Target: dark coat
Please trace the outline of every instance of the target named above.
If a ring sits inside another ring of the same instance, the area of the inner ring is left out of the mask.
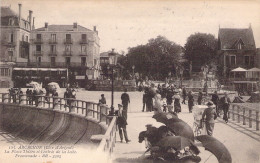
[[[215,109],[210,107],[206,109],[205,109],[202,116],[202,119],[206,119],[204,120],[209,123],[214,123],[214,121],[217,117],[217,114]]]
[[[119,128],[126,127],[126,125],[128,125],[126,120],[126,116],[125,118],[124,114],[122,110],[122,116],[119,116],[118,115],[118,112],[120,111],[115,111],[115,115],[116,115],[119,117],[117,118],[117,122],[116,122]]]

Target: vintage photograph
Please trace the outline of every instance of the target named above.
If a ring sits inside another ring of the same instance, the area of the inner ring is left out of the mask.
[[[175,0],[96,0],[1,0],[0,81],[0,163],[148,163],[260,163],[260,132],[259,127],[260,93],[260,0],[230,0],[226,1],[208,0],[183,1]]]

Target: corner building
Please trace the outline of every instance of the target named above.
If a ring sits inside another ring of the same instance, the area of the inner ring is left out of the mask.
[[[99,51],[100,47],[99,42],[98,32],[94,26],[93,31],[77,24],[78,23],[73,23],[73,25],[49,25],[45,22],[45,26],[31,31],[31,43],[29,61],[29,65],[33,67],[42,68],[67,68],[67,73],[68,79],[70,84],[78,83],[80,87],[84,87],[88,79],[94,79],[98,78],[100,74],[99,71]]]

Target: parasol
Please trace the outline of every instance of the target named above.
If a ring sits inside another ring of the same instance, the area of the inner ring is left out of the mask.
[[[228,150],[225,146],[224,144],[223,144],[215,138],[211,136],[207,135],[201,135],[196,137],[196,139],[200,141],[205,149],[209,151],[215,155],[219,162],[220,163],[232,163],[232,159],[230,154]]]
[[[169,129],[171,131],[177,136],[181,136],[189,139],[193,141],[194,141],[194,134],[192,129],[187,123],[180,119],[169,119],[166,124],[166,125]]]
[[[179,118],[175,115],[174,114],[161,112],[162,113],[160,113],[153,115],[153,117],[151,118],[153,118],[158,122],[160,122],[166,124],[168,120],[174,118],[172,119],[177,119]]]

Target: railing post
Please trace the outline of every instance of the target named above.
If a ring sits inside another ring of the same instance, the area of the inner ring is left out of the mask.
[[[247,125],[246,124],[245,111],[245,110],[244,106],[243,109],[243,125]]]
[[[252,110],[249,110],[249,126],[251,129],[252,125]]]
[[[237,106],[237,115],[238,113],[237,117],[238,115],[237,119],[238,117],[237,122],[240,123],[240,108],[241,107]]]
[[[82,116],[84,113],[84,103],[85,102],[81,101],[82,102],[82,106],[81,111],[82,109]]]
[[[105,122],[107,124],[106,120],[107,122],[106,118],[107,119],[106,117],[107,113],[107,109],[104,105],[100,105],[100,120],[101,122]]]
[[[231,109],[232,107],[232,119],[234,122],[235,118],[235,112],[234,114],[235,110],[235,105],[232,105]]]
[[[98,104],[96,105],[97,111],[97,121],[98,119],[100,123],[101,121],[101,109],[100,104]]]
[[[86,103],[86,116],[93,116],[92,104],[87,102]]]
[[[256,111],[256,130],[259,130],[259,111]]]

